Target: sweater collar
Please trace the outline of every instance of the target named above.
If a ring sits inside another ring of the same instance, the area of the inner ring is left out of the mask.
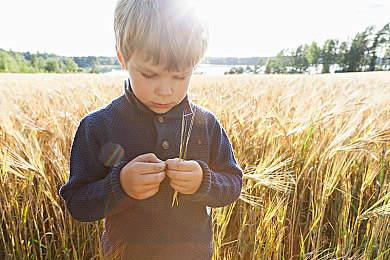
[[[131,88],[129,79],[124,80],[124,88],[126,97],[132,107],[143,113],[150,115],[156,115],[158,114],[151,110],[140,101],[135,95]],[[183,115],[183,110],[185,116],[192,114],[192,109],[190,105],[190,103],[188,99],[188,95],[186,93],[186,95],[182,101],[164,114],[159,114],[165,117],[182,117]]]

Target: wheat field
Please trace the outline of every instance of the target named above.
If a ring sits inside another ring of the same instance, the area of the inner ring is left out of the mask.
[[[390,251],[390,72],[358,73],[318,75],[250,75],[209,77],[196,75],[192,78],[189,98],[214,112],[224,127],[231,141],[238,161],[244,171],[244,185],[240,199],[230,206],[213,209],[214,225],[214,259],[390,259]],[[58,194],[59,188],[67,181],[69,172],[68,162],[71,143],[80,119],[93,110],[108,103],[123,93],[123,77],[80,74],[0,74],[0,196],[1,206],[0,259],[101,259],[100,240],[104,222],[82,223],[71,218]]]

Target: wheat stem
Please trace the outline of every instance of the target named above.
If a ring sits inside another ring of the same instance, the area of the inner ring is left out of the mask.
[[[184,143],[184,136],[186,125],[184,112],[183,110],[182,122],[181,137],[180,148],[179,157],[179,161],[184,160],[186,160],[186,157],[189,139],[191,134],[196,111],[196,108],[194,108],[188,132],[187,133],[186,139]],[[172,202],[171,206],[172,208],[175,203],[176,200],[176,205],[178,205],[178,200],[177,195],[178,197],[178,191],[175,191]],[[184,148],[184,153],[183,151]]]

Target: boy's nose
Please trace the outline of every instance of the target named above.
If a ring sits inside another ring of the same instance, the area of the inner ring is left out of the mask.
[[[164,96],[167,96],[172,95],[172,89],[170,85],[165,83],[160,84],[156,89],[155,92],[156,95]]]

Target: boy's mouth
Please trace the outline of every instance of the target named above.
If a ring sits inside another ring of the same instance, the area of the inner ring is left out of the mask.
[[[156,103],[152,102],[153,106],[154,106],[158,108],[168,108],[171,104],[172,103],[164,104]]]

